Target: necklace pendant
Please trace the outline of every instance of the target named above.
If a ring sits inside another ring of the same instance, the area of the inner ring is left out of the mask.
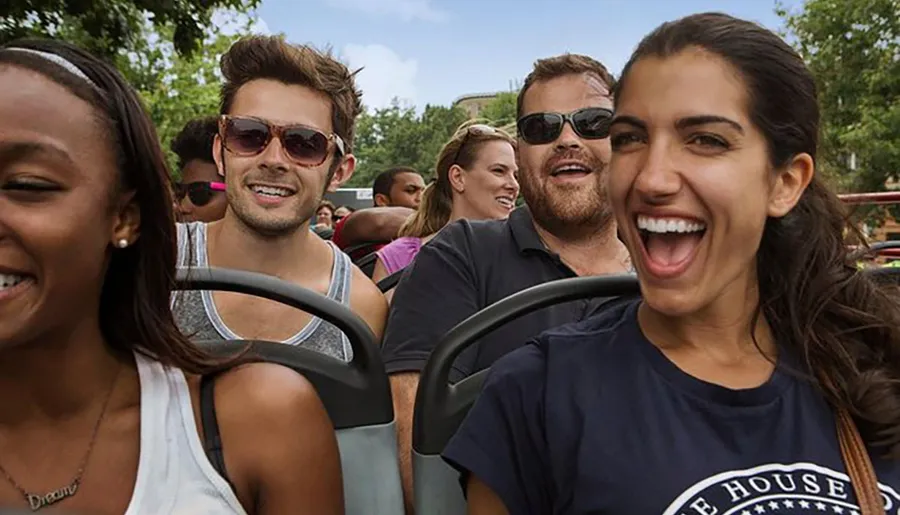
[[[78,482],[76,481],[71,484],[47,493],[43,496],[29,493],[25,495],[32,511],[37,511],[43,508],[51,505],[75,495],[78,489]]]

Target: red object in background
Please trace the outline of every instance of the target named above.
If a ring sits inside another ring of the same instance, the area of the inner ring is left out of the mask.
[[[900,203],[900,191],[893,191],[889,192],[857,193],[839,195],[839,198],[846,203],[852,205],[862,204],[879,205]]]
[[[345,250],[356,245],[349,245],[343,238],[343,227],[346,222],[354,213],[351,213],[338,221],[334,226],[331,240],[340,250]],[[354,262],[384,247],[386,243],[381,244],[375,244],[367,245],[363,247],[354,249],[348,254]]]

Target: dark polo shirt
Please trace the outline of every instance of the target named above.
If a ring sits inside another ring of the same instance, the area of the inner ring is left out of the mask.
[[[541,283],[576,276],[574,272],[543,244],[536,231],[527,206],[514,210],[507,220],[475,221],[461,220],[447,226],[434,238],[423,247],[407,270],[394,293],[383,344],[383,358],[388,373],[422,370],[430,352],[443,336],[458,323],[480,310],[515,293]],[[604,299],[589,301],[575,301],[548,307],[522,317],[494,331],[463,353],[454,365],[451,381],[456,381],[488,367],[500,357],[521,346],[545,330],[580,320],[595,310]]]

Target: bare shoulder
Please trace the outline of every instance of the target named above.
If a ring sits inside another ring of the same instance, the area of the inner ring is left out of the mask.
[[[256,362],[238,366],[223,373],[217,379],[217,391],[221,391],[229,400],[233,400],[245,409],[249,402],[263,410],[267,406],[282,408],[287,404],[298,405],[318,402],[318,397],[312,384],[301,374],[287,367],[273,363]]]
[[[387,318],[388,304],[384,296],[375,284],[357,267],[353,265],[350,292],[350,308],[367,323],[380,341]]]
[[[242,434],[254,433],[258,430],[275,437],[280,428],[292,433],[327,429],[331,432],[330,424],[320,399],[312,384],[303,376],[290,368],[271,363],[249,363],[222,373],[216,380],[216,406],[219,423],[227,429],[239,429]],[[309,424],[318,419],[323,419],[320,423]]]
[[[270,363],[252,363],[239,366],[221,374],[216,380],[215,402],[218,422],[225,452],[226,466],[250,486],[259,504],[272,506],[275,513],[296,510],[298,502],[315,497],[315,492],[321,492],[321,503],[342,504],[340,460],[336,437],[332,423],[313,385],[303,376],[290,368]],[[320,513],[331,513],[323,508]]]

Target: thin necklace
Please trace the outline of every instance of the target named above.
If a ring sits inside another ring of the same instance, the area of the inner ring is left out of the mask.
[[[122,367],[117,370],[102,406],[101,412],[93,428],[92,435],[86,452],[72,481],[67,485],[42,495],[31,493],[18,484],[2,465],[0,465],[0,472],[12,486],[22,494],[32,511],[36,511],[59,502],[76,494],[80,485],[87,464],[93,449],[100,426],[105,417],[107,407]]]

